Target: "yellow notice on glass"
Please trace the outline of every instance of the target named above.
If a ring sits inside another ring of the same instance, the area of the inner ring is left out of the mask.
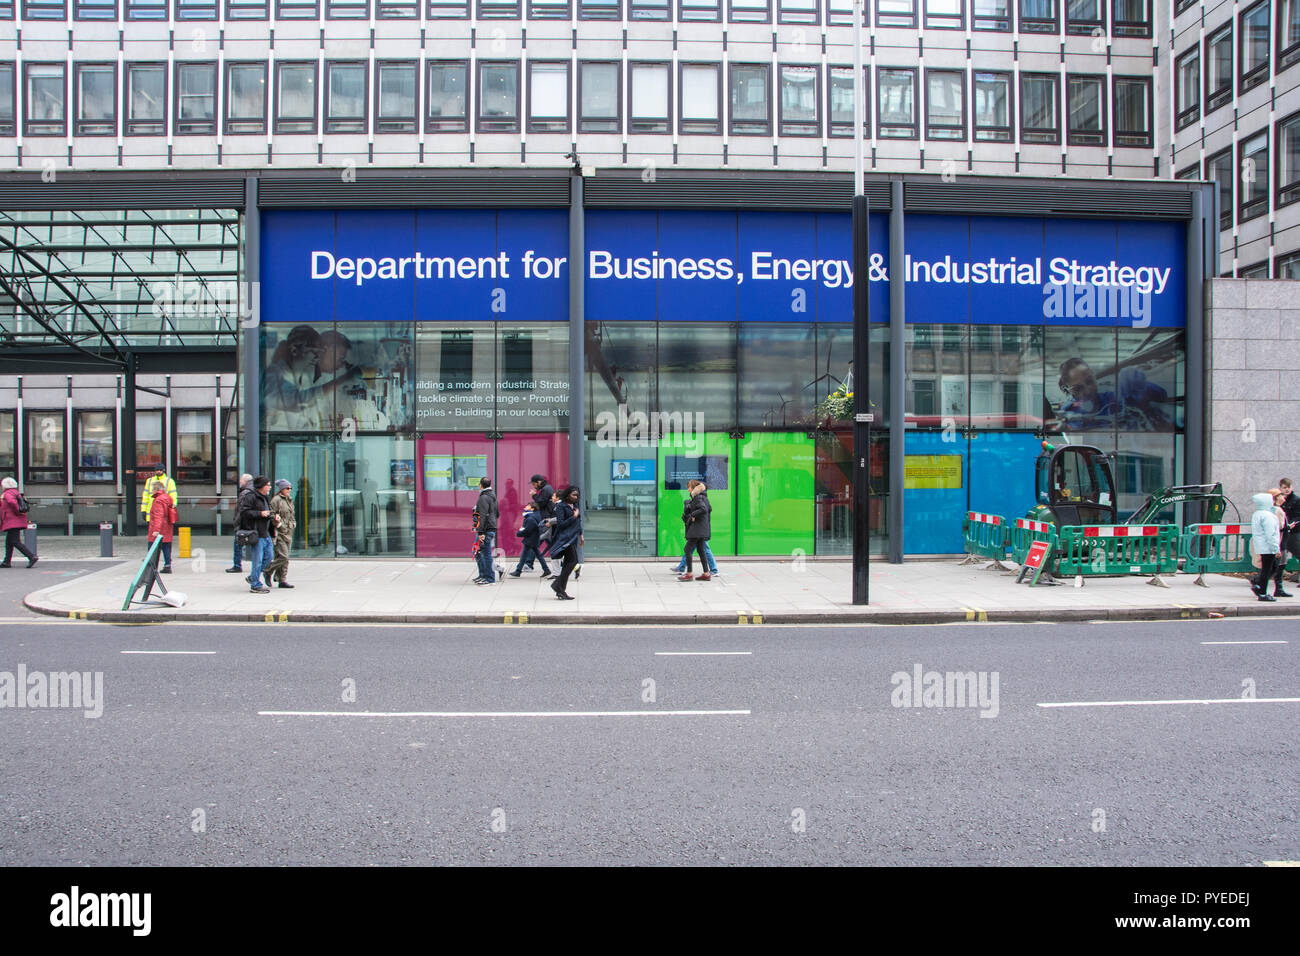
[[[905,455],[905,464],[904,485],[905,489],[939,490],[958,489],[962,488],[962,455]]]

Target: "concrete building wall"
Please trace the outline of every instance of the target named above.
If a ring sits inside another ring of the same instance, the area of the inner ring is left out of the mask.
[[[1300,283],[1287,280],[1211,279],[1207,305],[1210,427],[1208,480],[1223,481],[1225,492],[1246,520],[1252,511],[1251,495],[1275,486],[1284,475],[1300,482],[1300,399],[1294,387],[1296,373],[1295,344],[1300,332]]]

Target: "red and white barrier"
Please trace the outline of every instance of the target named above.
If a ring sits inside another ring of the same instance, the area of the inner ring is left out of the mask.
[[[1003,520],[1000,516],[981,513],[968,512],[967,517],[971,522],[983,523],[997,526],[1002,524]]]
[[[1052,528],[1051,523],[1033,521],[1033,520],[1020,518],[1022,519],[1016,519],[1016,527],[1029,530],[1040,533],[1048,533]]]
[[[1251,527],[1242,525],[1196,525],[1189,529],[1193,535],[1199,536],[1218,535],[1230,535],[1251,534]]]
[[[1084,537],[1138,537],[1157,536],[1161,526],[1099,526],[1097,527],[1083,527]]]

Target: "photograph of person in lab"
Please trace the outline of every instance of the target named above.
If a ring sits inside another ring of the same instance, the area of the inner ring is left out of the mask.
[[[332,329],[322,332],[301,324],[284,333],[269,328],[264,334],[264,353],[269,356],[264,374],[263,399],[267,431],[330,431],[346,427],[349,422],[358,430],[395,430],[408,427],[413,406],[410,333],[390,335],[382,324],[353,323],[346,333]]]
[[[1125,431],[1172,431],[1175,425],[1174,411],[1171,406],[1168,390],[1150,379],[1142,369],[1130,365],[1106,376],[1108,381],[1117,379],[1117,389],[1102,389],[1092,367],[1082,358],[1075,356],[1061,362],[1057,387],[1065,398],[1055,410],[1055,424],[1061,431],[1085,431],[1115,427]]]

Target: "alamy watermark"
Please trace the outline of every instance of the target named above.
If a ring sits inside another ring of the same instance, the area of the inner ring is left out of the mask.
[[[891,675],[891,706],[898,708],[979,708],[981,717],[997,717],[1000,710],[999,695],[1000,672],[971,671],[957,672],[926,671],[921,663],[914,663],[912,671],[898,671]]]
[[[684,454],[699,456],[704,454],[705,440],[704,416],[702,412],[628,412],[626,405],[620,404],[617,411],[603,411],[594,416],[597,429],[596,445],[603,448],[652,447],[662,438],[671,436],[680,440]]]
[[[28,671],[26,665],[20,663],[15,672],[0,671],[0,709],[81,709],[86,718],[96,719],[102,716],[104,701],[104,672],[56,672]]]

